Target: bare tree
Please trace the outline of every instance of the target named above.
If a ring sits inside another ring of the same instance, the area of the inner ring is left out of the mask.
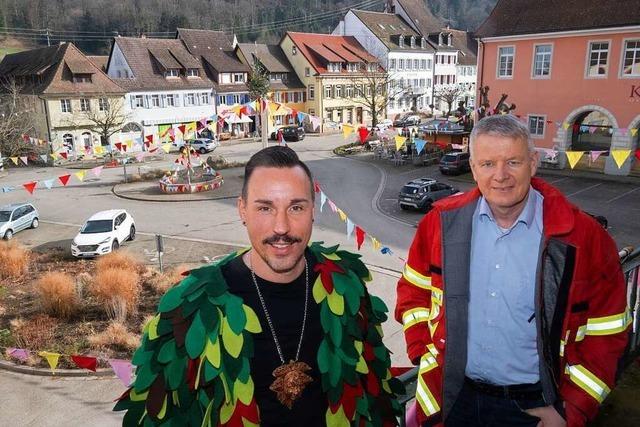
[[[435,96],[437,100],[445,102],[447,105],[447,111],[446,115],[450,116],[453,105],[463,92],[463,90],[460,86],[456,85],[445,85],[447,86],[442,86],[436,89]]]
[[[353,102],[363,106],[364,110],[369,112],[372,118],[372,127],[377,125],[379,116],[383,116],[390,101],[405,91],[405,88],[397,84],[392,75],[388,73],[381,67],[379,63],[370,62],[364,64],[360,70],[352,76],[349,80],[354,92]]]
[[[3,156],[13,157],[18,156],[23,156],[34,153],[36,150],[34,145],[23,139],[22,134],[33,135],[35,130],[33,110],[29,104],[26,96],[22,95],[20,86],[12,79],[8,80],[4,80],[0,82],[0,151]]]

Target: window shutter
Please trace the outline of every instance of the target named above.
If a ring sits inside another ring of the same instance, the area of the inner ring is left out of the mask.
[[[167,106],[166,99],[166,94],[162,94],[161,97],[160,102],[160,106],[164,108],[165,107]]]
[[[306,102],[307,100],[306,92],[302,92],[302,102]]]
[[[135,107],[135,97],[134,95],[130,95],[130,104],[132,111]]]

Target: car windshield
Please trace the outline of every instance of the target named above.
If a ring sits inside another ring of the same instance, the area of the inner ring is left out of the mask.
[[[416,194],[418,191],[418,187],[412,186],[404,186],[401,192],[405,194]]]
[[[87,221],[83,227],[80,232],[82,234],[103,233],[112,231],[112,220],[96,220],[92,221]]]
[[[457,156],[453,155],[445,155],[443,158],[444,161],[451,162],[455,162],[458,158]]]
[[[11,216],[11,211],[0,211],[0,222],[8,222]]]

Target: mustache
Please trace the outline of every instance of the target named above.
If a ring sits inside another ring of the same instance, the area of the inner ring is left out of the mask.
[[[285,234],[283,235],[274,235],[267,238],[262,241],[263,244],[269,244],[282,243],[289,244],[298,243],[302,241],[299,237],[291,236],[289,234]]]

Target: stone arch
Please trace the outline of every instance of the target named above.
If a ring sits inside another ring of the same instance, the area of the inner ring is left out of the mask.
[[[631,157],[630,174],[636,176],[640,176],[640,160],[635,155],[635,150],[640,149],[640,114],[633,118],[627,127],[628,145],[629,149],[632,150]],[[635,135],[636,136],[632,135],[631,129],[635,129],[633,128],[638,129]]]
[[[606,116],[615,132],[618,132],[618,122],[614,115],[607,109],[598,105],[593,104],[580,106],[576,108],[568,114],[557,129],[556,136],[553,140],[555,149],[559,151],[566,151],[570,149],[572,143],[573,129],[573,125],[578,117],[585,113],[596,111]],[[609,155],[605,165],[605,173],[609,173],[612,165],[617,168]],[[558,160],[561,168],[566,167],[566,156],[560,156]],[[617,135],[614,133],[611,140],[611,147],[614,149]],[[566,124],[570,125],[565,129]]]

